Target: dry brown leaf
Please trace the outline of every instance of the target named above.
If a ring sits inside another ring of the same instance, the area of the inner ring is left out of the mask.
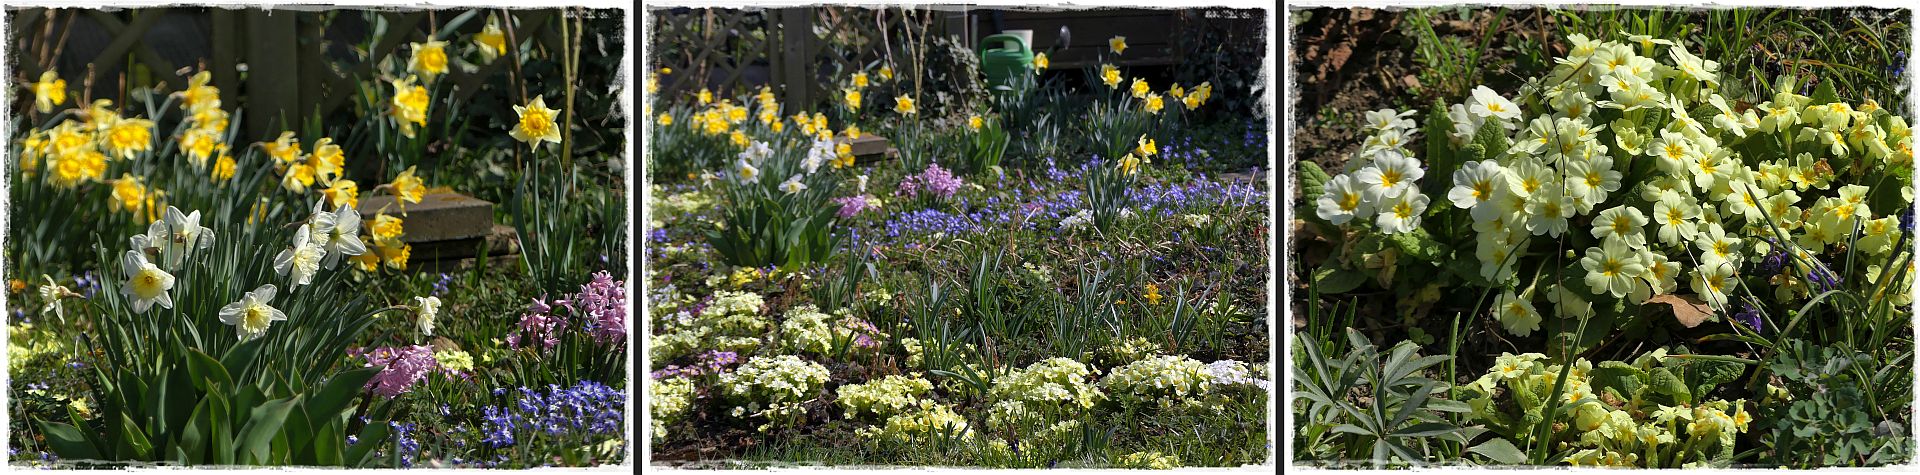
[[[1663,294],[1648,299],[1646,303],[1651,304],[1665,304],[1671,307],[1675,317],[1681,324],[1688,328],[1694,328],[1715,315],[1713,309],[1697,296],[1692,294],[1681,295],[1673,294]]]

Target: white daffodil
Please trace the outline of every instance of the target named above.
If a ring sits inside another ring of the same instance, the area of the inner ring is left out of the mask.
[[[416,297],[416,326],[424,335],[431,336],[435,327],[435,321],[442,305],[439,298],[432,296]]]
[[[351,207],[345,207],[335,212],[324,212],[316,210],[310,223],[317,234],[313,236],[317,244],[324,248],[327,254],[322,264],[328,269],[333,269],[339,261],[341,256],[358,256],[368,251],[359,237],[359,232],[362,222],[361,217],[357,210]]]
[[[770,157],[773,153],[767,142],[761,141],[754,141],[736,156],[744,163],[757,164],[766,158]]]
[[[285,321],[287,317],[283,311],[269,305],[277,293],[277,287],[272,284],[265,284],[250,292],[246,292],[240,300],[224,306],[219,312],[219,317],[223,323],[235,326],[239,337],[244,341],[260,337],[265,334],[273,321]]]
[[[277,274],[291,277],[291,290],[301,285],[310,285],[314,276],[320,268],[321,262],[326,257],[326,250],[321,244],[314,242],[310,225],[303,225],[296,232],[292,246],[275,257],[274,267]]]
[[[1639,255],[1631,250],[1623,240],[1611,238],[1603,240],[1601,247],[1589,248],[1581,262],[1582,267],[1588,271],[1584,281],[1595,294],[1605,292],[1617,297],[1626,297],[1634,284],[1634,279],[1641,277],[1646,268]]]
[[[1316,200],[1316,213],[1320,218],[1337,225],[1343,225],[1355,218],[1364,219],[1372,214],[1373,208],[1371,201],[1366,199],[1363,191],[1351,176],[1342,174],[1326,183],[1323,195]]]
[[[51,313],[64,322],[64,308],[62,302],[64,298],[75,297],[83,298],[85,297],[64,286],[59,285],[49,276],[43,274],[42,277],[47,283],[38,287],[38,293],[43,303],[42,314]]]
[[[1426,210],[1430,200],[1416,189],[1409,189],[1397,195],[1389,198],[1381,205],[1376,218],[1376,224],[1382,233],[1393,234],[1411,231],[1419,227],[1421,216]]]
[[[805,190],[807,186],[801,182],[802,175],[796,174],[787,180],[781,183],[778,188],[785,193],[792,194]]]
[[[1518,106],[1484,85],[1478,87],[1472,91],[1472,100],[1469,112],[1483,118],[1496,117],[1504,121],[1513,121],[1519,119],[1522,113]]]
[[[135,247],[136,250],[150,246],[158,249],[164,266],[169,269],[178,269],[192,251],[210,248],[214,241],[214,234],[210,229],[200,225],[200,212],[183,213],[177,208],[169,206],[162,219],[150,223],[143,243]]]
[[[1354,175],[1360,183],[1365,185],[1364,191],[1368,200],[1381,201],[1388,197],[1400,195],[1404,191],[1415,186],[1418,180],[1425,175],[1417,160],[1399,153],[1390,151],[1382,153],[1368,166]]]
[[[122,293],[130,300],[135,312],[143,313],[155,303],[169,309],[173,308],[173,302],[168,292],[175,286],[175,277],[147,260],[144,254],[136,250],[128,250],[122,257],[122,269],[128,279],[122,287]]]
[[[857,189],[859,193],[865,193],[869,180],[868,175],[863,174],[856,177],[857,181]]]
[[[760,170],[749,161],[743,158],[737,161],[733,171],[733,175],[736,181],[741,184],[748,184],[757,183],[760,176]]]

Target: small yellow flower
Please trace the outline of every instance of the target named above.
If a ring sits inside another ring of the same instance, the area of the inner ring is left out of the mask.
[[[917,110],[913,99],[906,96],[898,96],[896,99],[895,111],[903,115],[911,115],[915,114]]]
[[[410,43],[413,53],[409,63],[409,71],[424,77],[427,82],[431,82],[439,75],[448,72],[448,58],[445,52],[446,41],[429,41],[425,43]]]
[[[704,105],[711,103],[713,99],[712,93],[707,88],[703,88],[698,92],[697,97],[699,104]]]
[[[1144,157],[1150,157],[1157,154],[1157,147],[1154,141],[1143,135],[1137,139],[1137,145],[1135,152]]]
[[[1129,153],[1122,158],[1117,165],[1120,172],[1126,175],[1132,175],[1136,173],[1141,160],[1133,154]]]
[[[883,65],[878,71],[881,76],[884,80],[892,80],[894,77],[893,69],[888,65]]]
[[[182,93],[183,102],[182,108],[189,111],[199,111],[211,108],[218,108],[221,104],[218,89],[209,85],[212,76],[209,71],[201,71],[190,78],[189,86]]]
[[[332,185],[320,190],[333,208],[358,207],[358,190],[357,185],[354,181],[346,179],[333,180]]]
[[[404,244],[395,248],[388,248],[382,247],[377,249],[385,260],[385,264],[390,268],[398,270],[402,270],[406,269],[410,256],[411,248],[411,244]]]
[[[54,106],[66,102],[66,82],[62,79],[58,78],[56,73],[50,70],[42,73],[39,81],[33,84],[33,88],[35,95],[36,110],[42,113],[50,112]]]
[[[314,172],[311,166],[305,163],[294,163],[288,167],[282,179],[282,187],[295,194],[304,194],[308,188],[315,183]]]
[[[1123,81],[1118,69],[1109,64],[1101,64],[1101,77],[1104,84],[1111,88],[1117,88],[1118,84]]]
[[[849,124],[842,134],[851,139],[859,139],[862,133],[858,126],[854,124]]]
[[[863,72],[852,74],[852,82],[855,87],[863,88],[869,86],[869,80],[867,74]]]
[[[1040,70],[1049,69],[1050,61],[1047,55],[1043,52],[1040,53],[1036,53],[1032,63],[1036,70],[1036,74]]]
[[[506,44],[505,37],[495,17],[490,16],[483,31],[474,35],[473,42],[486,62],[490,62],[506,52]]]
[[[1146,284],[1146,293],[1142,296],[1147,300],[1150,305],[1156,305],[1161,301],[1163,297],[1159,292],[1158,286],[1154,284]]]
[[[425,87],[415,84],[417,77],[411,76],[404,79],[393,81],[395,92],[389,114],[396,119],[403,135],[409,138],[414,138],[414,125],[424,126],[427,120],[428,109],[430,101],[428,93]]]
[[[1185,106],[1188,110],[1195,110],[1200,104],[1200,96],[1196,94],[1188,94],[1182,101]]]
[[[850,88],[845,90],[844,95],[844,99],[850,110],[858,111],[862,104],[862,95],[860,91],[856,89]]]
[[[321,138],[315,142],[313,151],[308,157],[309,166],[313,167],[317,179],[324,183],[332,182],[344,172],[344,153],[340,146],[333,144],[331,138]]]
[[[1164,100],[1162,96],[1156,93],[1147,95],[1145,104],[1145,108],[1148,112],[1158,114],[1164,107]]]
[[[143,119],[119,119],[107,130],[106,143],[107,152],[113,157],[123,159],[131,159],[137,153],[147,151],[152,148],[152,131],[154,124],[151,120]]]
[[[730,133],[730,141],[734,146],[744,148],[750,145],[750,140],[743,132],[736,130]]]
[[[1185,98],[1186,93],[1183,87],[1177,84],[1173,84],[1170,88],[1168,92],[1172,97],[1177,98]]]
[[[979,131],[983,125],[983,119],[978,115],[970,115],[968,123],[969,128],[975,131]]]
[[[147,202],[147,188],[140,179],[129,174],[124,174],[120,179],[114,180],[111,194],[113,199],[110,203],[111,207],[114,211],[127,211],[133,214],[139,214]]]
[[[558,116],[559,110],[551,109],[547,107],[542,96],[537,96],[532,102],[525,106],[515,106],[515,111],[520,115],[520,121],[510,134],[516,139],[537,147],[542,142],[560,143],[561,137],[560,129],[555,120]]]
[[[659,125],[664,126],[671,126],[673,123],[673,117],[668,113],[663,112],[659,116],[657,121]]]
[[[423,180],[416,175],[416,167],[411,166],[395,177],[389,186],[400,203],[403,211],[406,203],[420,203],[426,191]]]
[[[293,131],[285,131],[273,142],[260,143],[269,156],[273,158],[282,165],[289,165],[301,161],[302,152],[298,141]]]
[[[234,159],[222,147],[222,151],[216,159],[211,173],[211,177],[214,181],[223,182],[230,180],[236,174],[237,165]]]
[[[389,215],[382,212],[374,217],[367,226],[375,245],[385,247],[398,247],[400,238],[404,235],[404,221],[400,218]]]
[[[1110,50],[1116,54],[1122,54],[1127,47],[1126,38],[1125,36],[1115,36],[1109,40]]]
[[[1131,95],[1135,98],[1145,98],[1150,91],[1150,87],[1148,83],[1142,79],[1138,78],[1134,78],[1131,83]]]

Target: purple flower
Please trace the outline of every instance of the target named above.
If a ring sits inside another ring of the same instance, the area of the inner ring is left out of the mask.
[[[861,212],[872,208],[866,195],[841,197],[833,199],[833,202],[841,205],[841,208],[836,215],[840,218],[850,218]]]
[[[368,382],[366,387],[382,397],[392,398],[409,391],[413,385],[425,379],[430,371],[437,369],[438,365],[432,356],[432,347],[424,345],[378,348],[363,354],[367,359],[366,367],[385,367]]]
[[[1763,329],[1762,320],[1757,308],[1749,303],[1742,303],[1743,310],[1734,315],[1734,320],[1744,323],[1750,327],[1756,332],[1760,332]]]
[[[936,164],[929,164],[927,168],[919,174],[908,176],[900,182],[896,191],[896,195],[910,197],[917,197],[923,189],[930,194],[942,199],[951,198],[963,183],[961,179]]]

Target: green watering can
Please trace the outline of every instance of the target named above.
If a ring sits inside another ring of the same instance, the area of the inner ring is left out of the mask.
[[[1021,35],[1004,33],[987,36],[980,40],[982,51],[981,68],[986,77],[989,87],[998,89],[1009,86],[1010,80],[1020,74],[1028,74],[1034,55],[1027,42]]]

